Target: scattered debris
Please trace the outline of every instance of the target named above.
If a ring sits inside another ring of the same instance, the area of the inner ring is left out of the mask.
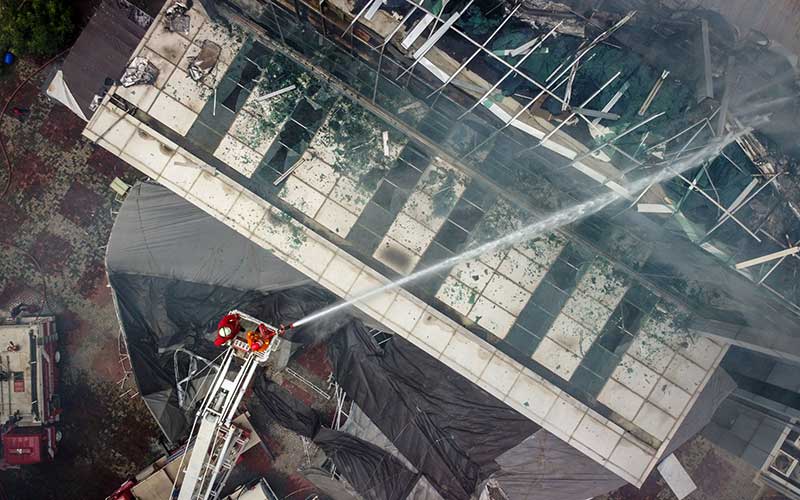
[[[296,89],[296,85],[294,84],[288,86],[261,96],[255,99],[256,102],[260,102],[268,100],[281,95],[292,91]]]
[[[644,115],[657,95],[664,82],[668,76],[670,72],[668,70],[664,70],[658,80],[656,81],[646,99],[640,108],[638,112],[638,116],[644,116]]]
[[[382,5],[387,2],[385,0],[373,0],[369,7],[363,17],[368,21],[373,19]]]
[[[421,108],[422,106],[421,102],[417,101],[415,101],[408,104],[401,106],[397,111],[398,115],[408,111],[413,110],[411,109]]]
[[[663,204],[639,203],[637,205],[637,211],[640,213],[672,214],[674,213],[674,209],[670,206]]]
[[[611,113],[603,111],[599,111],[585,108],[581,107],[571,107],[572,111],[579,113],[585,116],[592,117],[596,117],[599,119],[618,120],[620,117],[620,115],[616,113]]]
[[[147,58],[139,56],[134,58],[126,69],[119,82],[125,87],[130,87],[134,85],[150,85],[154,84],[158,76],[159,72],[158,68],[150,62]]]
[[[574,13],[570,7],[564,4],[547,0],[525,0],[518,11],[518,15],[521,20],[536,29],[550,29],[557,26],[557,33],[584,38],[586,29],[586,21]],[[506,7],[508,13],[514,8],[510,2]]]
[[[789,248],[751,259],[744,261],[735,264],[735,269],[740,270],[774,260],[784,258],[784,257],[796,254],[800,252],[800,246],[794,246]]]
[[[94,112],[98,109],[102,102],[103,96],[96,94],[95,94],[90,104],[90,110]]]
[[[192,1],[191,0],[184,2],[176,1],[166,10],[164,16],[167,29],[172,32],[188,35],[190,30],[190,17],[185,13],[192,7]]]
[[[296,162],[292,165],[276,179],[273,183],[274,186],[278,186],[286,179],[301,165],[306,162],[303,160]]]
[[[201,46],[200,52],[192,59],[189,68],[189,73],[193,80],[200,81],[204,79],[213,69],[216,65],[221,52],[221,47],[217,44],[209,40],[204,40]]]

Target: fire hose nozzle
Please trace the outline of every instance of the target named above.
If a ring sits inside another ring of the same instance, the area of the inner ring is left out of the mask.
[[[279,327],[278,332],[279,336],[283,336],[287,330],[294,328],[294,324],[285,325],[281,324]]]

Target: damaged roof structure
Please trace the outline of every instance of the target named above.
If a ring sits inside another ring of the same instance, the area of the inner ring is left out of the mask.
[[[527,457],[547,448],[588,458],[587,468],[640,486],[659,462],[707,422],[721,395],[731,392],[718,366],[732,344],[794,362],[800,359],[797,337],[798,204],[791,197],[790,163],[746,127],[761,125],[764,112],[776,113],[776,87],[793,85],[792,64],[754,39],[737,35],[718,16],[676,10],[669,19],[634,2],[619,2],[616,9],[588,13],[578,5],[532,1],[488,7],[485,2],[385,0],[345,2],[227,0],[197,3],[183,14],[189,21],[176,30],[164,7],[131,57],[145,59],[158,71],[151,85],[113,86],[83,134],[270,254],[272,260],[326,291],[324,303],[353,297],[599,196],[612,195],[618,200],[597,213],[356,303],[357,314],[396,338],[401,350],[408,342],[437,360],[434,365],[503,407],[532,422],[528,435],[547,437],[519,439]],[[791,75],[771,86],[775,73],[759,78],[755,60],[770,61]],[[575,490],[538,498],[583,498],[615,488],[611,480],[604,491]],[[373,409],[358,405],[393,443],[397,437]],[[163,392],[174,411],[169,379],[143,394]],[[656,171],[667,169],[675,174],[632,190]],[[156,349],[174,349],[181,336],[165,335]],[[434,487],[445,498],[459,498],[438,482]],[[285,316],[295,321],[312,310],[295,310]],[[269,283],[232,286],[258,291]],[[477,480],[465,489],[470,495],[480,488]],[[112,280],[118,300],[125,292]],[[126,332],[130,349],[135,328]]]
[[[70,50],[62,65],[48,85],[47,94],[66,106],[78,116],[87,121],[97,108],[108,90],[122,76],[122,72],[134,50],[152,22],[152,18],[126,0],[104,0],[99,6],[85,28]]]

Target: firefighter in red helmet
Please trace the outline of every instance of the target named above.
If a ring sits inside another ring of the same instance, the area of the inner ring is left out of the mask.
[[[234,338],[236,335],[244,330],[241,326],[241,317],[237,314],[227,314],[219,321],[218,325],[217,336],[214,341],[215,346],[220,347],[228,341]]]

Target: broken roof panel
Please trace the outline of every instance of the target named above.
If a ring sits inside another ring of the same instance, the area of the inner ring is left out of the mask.
[[[62,66],[63,78],[69,90],[86,117],[91,117],[94,112],[91,105],[96,95],[102,95],[110,86],[107,80],[115,82],[120,78],[134,50],[144,36],[149,26],[148,16],[125,0],[103,0],[70,51]]]

